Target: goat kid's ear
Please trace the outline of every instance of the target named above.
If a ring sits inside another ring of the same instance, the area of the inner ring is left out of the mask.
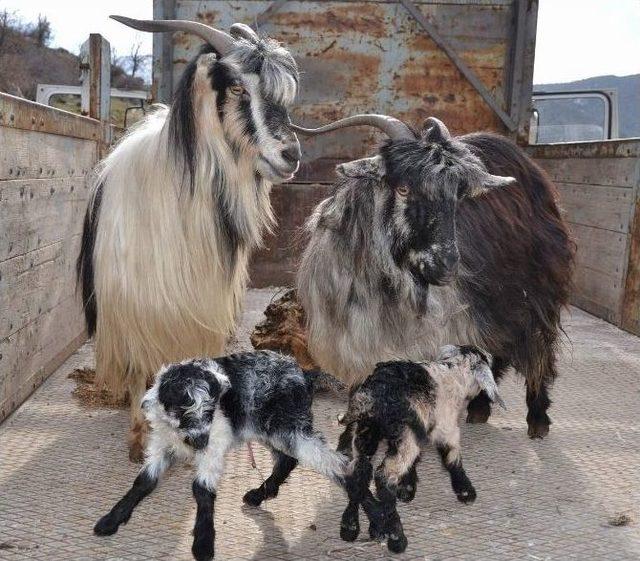
[[[158,392],[156,384],[153,385],[145,394],[142,399],[141,403],[141,407],[143,411],[147,411],[157,402]]]
[[[487,395],[492,402],[496,403],[505,410],[507,409],[506,404],[499,394],[497,385],[490,367],[483,361],[481,361],[473,367],[473,373],[477,382],[480,387]]]
[[[451,139],[451,134],[445,124],[435,117],[430,117],[425,120],[422,128],[421,135],[424,141],[430,143],[441,143]]]
[[[474,182],[474,184],[470,186],[469,195],[472,197],[480,196],[494,189],[498,189],[517,184],[518,182],[514,177],[494,175],[484,171],[480,177],[478,182]]]
[[[339,175],[352,178],[369,177],[382,178],[386,173],[383,161],[381,156],[374,156],[340,164],[336,167],[336,171]]]

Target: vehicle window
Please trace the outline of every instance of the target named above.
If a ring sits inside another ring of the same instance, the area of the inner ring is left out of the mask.
[[[581,94],[577,93],[566,93],[564,94],[537,94],[533,96],[534,118],[532,136],[535,143],[548,143],[601,140],[610,138],[610,111],[608,99],[604,95],[596,93]]]

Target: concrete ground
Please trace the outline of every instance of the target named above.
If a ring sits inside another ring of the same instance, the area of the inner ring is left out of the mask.
[[[259,484],[270,469],[270,455],[256,446],[257,471],[251,468],[244,448],[231,454],[216,504],[216,558],[227,560],[373,559],[424,560],[640,560],[640,340],[574,308],[564,321],[570,340],[561,354],[561,375],[554,388],[553,427],[544,441],[530,441],[526,436],[524,389],[521,379],[513,375],[505,379],[501,390],[509,411],[497,410],[488,424],[463,426],[463,454],[467,471],[479,494],[476,503],[468,507],[457,502],[434,451],[427,450],[419,467],[420,483],[415,501],[399,507],[410,546],[404,554],[393,557],[382,545],[366,540],[366,529],[356,543],[341,542],[338,533],[340,514],[346,503],[341,491],[305,468],[296,470],[277,498],[256,509],[244,507],[241,498],[245,491]],[[86,405],[71,395],[77,384],[67,376],[76,368],[93,365],[92,348],[87,344],[64,364],[0,429],[0,560],[188,560],[195,509],[191,496],[189,468],[175,468],[115,536],[100,539],[92,535],[92,526],[128,488],[139,468],[127,460],[127,411]],[[345,406],[339,399],[322,396],[315,401],[316,423],[334,446],[338,435],[336,415]],[[252,291],[234,348],[249,348],[248,334],[272,295],[272,290]]]

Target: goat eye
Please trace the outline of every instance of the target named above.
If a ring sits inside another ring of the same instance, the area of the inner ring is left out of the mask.
[[[245,89],[240,85],[234,85],[230,87],[230,90],[233,95],[239,96],[245,93]]]
[[[403,197],[407,197],[409,193],[409,189],[408,187],[404,185],[400,185],[395,188],[396,193],[400,196]]]

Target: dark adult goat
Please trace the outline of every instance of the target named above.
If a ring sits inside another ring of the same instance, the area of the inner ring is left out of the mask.
[[[556,189],[540,168],[515,144],[495,134],[479,133],[453,138],[443,123],[430,117],[418,135],[397,119],[379,115],[358,115],[315,129],[295,128],[299,133],[316,134],[352,125],[378,126],[390,137],[377,156],[339,165],[335,194],[318,205],[308,223],[310,238],[298,274],[298,294],[308,316],[309,350],[321,368],[352,384],[361,382],[378,362],[398,359],[421,360],[434,355],[442,344],[473,344],[483,347],[496,356],[493,371],[498,380],[511,365],[526,377],[528,436],[542,438],[549,432],[549,387],[556,376],[556,357],[561,309],[568,303],[575,248],[558,208]],[[490,413],[490,401],[483,393],[468,404],[469,422],[486,422]]]

